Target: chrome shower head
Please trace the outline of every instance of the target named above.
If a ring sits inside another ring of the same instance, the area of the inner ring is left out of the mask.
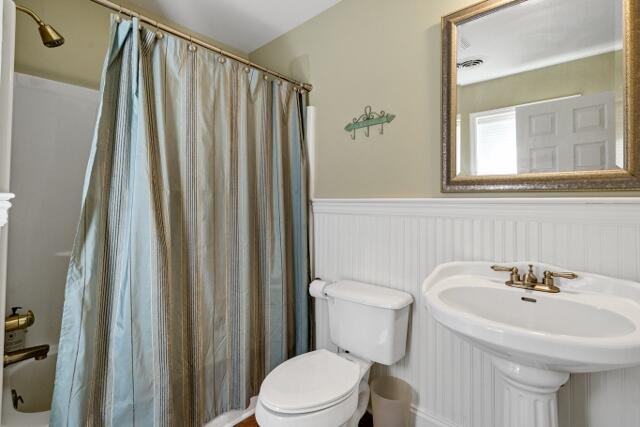
[[[27,8],[16,4],[16,10],[20,11],[28,15],[38,24],[40,36],[44,45],[48,48],[57,47],[65,43],[64,37],[59,33],[50,25],[45,23],[35,12]]]

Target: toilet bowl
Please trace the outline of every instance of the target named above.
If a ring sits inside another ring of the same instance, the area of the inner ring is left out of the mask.
[[[359,399],[369,400],[367,380],[371,363],[354,357],[346,353],[335,353],[322,349],[295,357],[281,364],[268,375],[261,387],[256,410],[256,417],[261,426],[271,426],[288,427],[297,426],[320,427],[350,425],[348,423],[358,411]],[[366,387],[366,397],[363,392]]]
[[[311,293],[317,300],[326,300],[329,305],[330,334],[332,342],[344,350],[338,353],[322,349],[303,354],[288,360],[278,366],[266,377],[261,386],[256,407],[256,419],[261,427],[337,427],[341,426],[356,427],[366,409],[369,398],[368,380],[370,368],[374,362],[390,365],[401,359],[405,354],[409,307],[414,298],[409,294],[388,288],[351,281],[341,281],[314,287]]]

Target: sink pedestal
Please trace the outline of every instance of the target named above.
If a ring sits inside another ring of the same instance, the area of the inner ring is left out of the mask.
[[[569,285],[564,280],[577,274],[560,274],[560,293],[540,292],[506,286],[504,273],[492,272],[492,264],[485,262],[453,262],[438,266],[423,283],[423,296],[425,304],[436,321],[491,356],[505,383],[503,427],[558,427],[557,391],[568,379],[571,372],[598,372],[640,365],[640,298],[637,293],[640,283],[580,272]],[[560,267],[540,264],[537,271],[567,271]],[[524,263],[515,263],[507,269],[515,277],[515,270]]]
[[[493,356],[493,361],[505,382],[504,394],[503,425],[507,427],[513,426],[524,427],[558,427],[557,396],[557,391],[570,378],[568,373],[547,370],[525,366]]]

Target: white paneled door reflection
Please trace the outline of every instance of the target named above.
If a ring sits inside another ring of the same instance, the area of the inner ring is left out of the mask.
[[[616,128],[614,92],[604,92],[592,95],[580,96],[516,107],[516,121],[518,168],[518,173],[528,173],[607,170],[616,169]]]

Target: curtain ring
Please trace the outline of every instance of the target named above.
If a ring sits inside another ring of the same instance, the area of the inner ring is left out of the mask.
[[[188,50],[192,52],[194,52],[196,51],[196,47],[193,43],[192,36],[189,36],[189,45]]]
[[[122,18],[121,14],[122,8],[121,6],[118,6],[118,9],[117,14],[115,18],[115,21],[118,23],[122,22]]]
[[[138,23],[138,30],[141,31],[143,30],[143,27],[141,23],[140,16],[142,15],[138,14],[140,13],[134,12],[133,13],[136,19],[137,17]]]
[[[155,27],[156,29],[155,33],[156,39],[160,40],[163,39],[164,35],[160,30],[159,27],[159,22],[157,21],[155,21]]]

